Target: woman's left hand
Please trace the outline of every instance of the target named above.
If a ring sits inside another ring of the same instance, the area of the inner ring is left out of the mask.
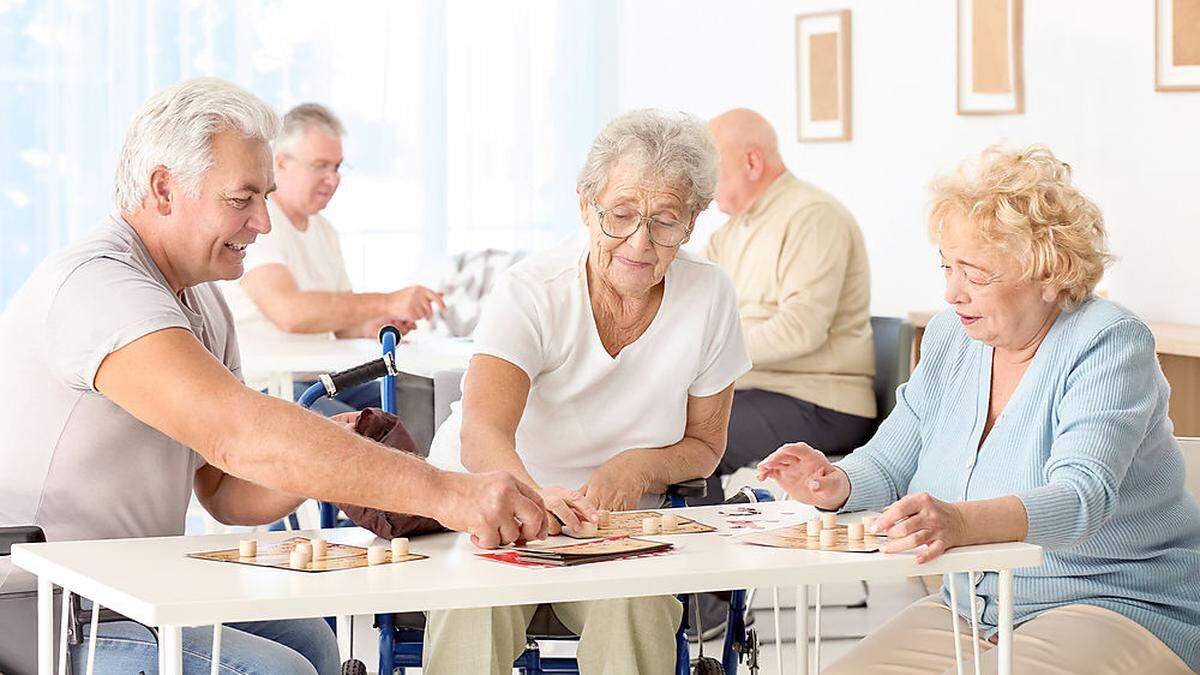
[[[629,453],[625,452],[611,458],[600,467],[580,490],[597,505],[599,509],[614,511],[623,511],[636,508],[643,494],[649,491],[650,483],[647,479],[640,460]]]
[[[919,564],[933,560],[950,548],[967,544],[968,527],[962,512],[956,505],[933,498],[927,493],[917,493],[903,497],[884,510],[875,523],[874,532],[890,537],[881,550],[887,553],[897,553],[910,550],[925,545],[926,549],[917,553],[915,561]]]

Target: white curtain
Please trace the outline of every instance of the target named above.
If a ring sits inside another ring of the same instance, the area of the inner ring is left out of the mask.
[[[186,77],[216,74],[251,90],[282,112],[303,100],[324,102],[338,113],[348,129],[345,148],[348,171],[327,213],[341,234],[351,277],[360,290],[390,289],[421,276],[429,280],[446,254],[487,247],[532,249],[547,244],[579,225],[573,180],[592,137],[613,109],[612,4],[570,1],[510,2],[411,0],[406,2],[210,1],[17,2],[0,0],[0,307],[44,256],[91,229],[111,208],[112,173],[128,121],[149,93]]]

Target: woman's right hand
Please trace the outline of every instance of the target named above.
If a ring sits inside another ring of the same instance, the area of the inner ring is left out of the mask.
[[[549,535],[555,535],[560,534],[563,527],[578,532],[583,521],[598,522],[597,507],[593,501],[581,492],[560,487],[551,487],[538,490],[549,516],[548,521]]]
[[[850,493],[849,477],[840,468],[833,466],[823,454],[805,443],[795,443],[782,446],[757,465],[759,481],[769,478],[776,480],[790,496],[798,501],[830,510],[838,509],[846,502]]]

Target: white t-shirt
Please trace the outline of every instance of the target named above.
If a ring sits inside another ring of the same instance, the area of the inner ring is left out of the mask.
[[[267,264],[281,264],[291,273],[299,289],[305,291],[352,292],[352,286],[346,272],[337,234],[328,220],[318,213],[309,217],[307,229],[302,232],[295,227],[277,204],[268,199],[267,206],[272,231],[259,237],[247,248],[244,263],[244,273]],[[298,334],[283,332],[268,318],[236,281],[222,282],[221,286],[235,321],[239,339],[250,350],[267,345],[335,339],[332,333]],[[267,386],[266,381],[248,381],[249,386],[261,389]]]
[[[504,272],[486,300],[474,336],[474,353],[491,355],[520,367],[531,379],[531,390],[516,433],[516,452],[539,485],[578,488],[607,460],[627,449],[669,446],[682,440],[685,428],[688,396],[705,397],[719,393],[752,368],[742,337],[735,293],[731,281],[717,265],[681,250],[666,272],[664,298],[647,331],[612,358],[603,347],[593,318],[586,277],[587,243],[574,239],[553,249],[533,255]],[[460,438],[462,411],[458,402],[433,439],[429,461],[440,468],[462,471]]]

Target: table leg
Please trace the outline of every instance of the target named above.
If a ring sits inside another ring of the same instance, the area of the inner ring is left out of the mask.
[[[216,624],[213,628],[211,662],[210,675],[220,675],[221,646],[222,628],[221,624]]]
[[[977,595],[977,591],[975,572],[968,572],[968,576],[970,597],[970,604],[974,666],[975,675],[980,675],[981,670],[980,655],[980,640],[978,620],[978,611],[976,607]]]
[[[70,592],[64,587],[62,594],[61,609],[59,665],[58,669],[59,675],[66,675],[67,671],[68,657],[68,633],[70,610],[69,612],[70,600]]]
[[[160,626],[159,631],[159,675],[182,675],[182,635],[180,626]]]
[[[1012,645],[1013,619],[1013,571],[1009,570],[999,571],[998,588],[999,613],[998,622],[999,626],[998,653],[999,675],[1011,675],[1013,663]]]
[[[776,648],[777,672],[783,674],[783,638],[781,629],[780,612],[780,603],[779,586],[774,586],[773,591],[774,627],[776,639]]]
[[[796,641],[797,671],[798,675],[806,675],[810,672],[809,663],[808,640],[809,633],[808,618],[808,585],[801,585],[796,587]]]
[[[814,649],[814,661],[813,672],[820,673],[822,668],[821,661],[821,620],[822,608],[821,585],[817,584],[815,588]]]
[[[53,635],[53,585],[47,577],[38,576],[38,665],[40,675],[53,675],[54,660],[53,655],[54,644]]]
[[[94,675],[94,666],[98,629],[98,621],[101,607],[98,603],[93,602],[88,642],[86,675]]]
[[[954,639],[954,644],[956,663],[956,675],[963,675],[962,650],[959,623],[958,625],[956,582],[954,573],[949,573],[949,587],[951,610],[950,617]]]

